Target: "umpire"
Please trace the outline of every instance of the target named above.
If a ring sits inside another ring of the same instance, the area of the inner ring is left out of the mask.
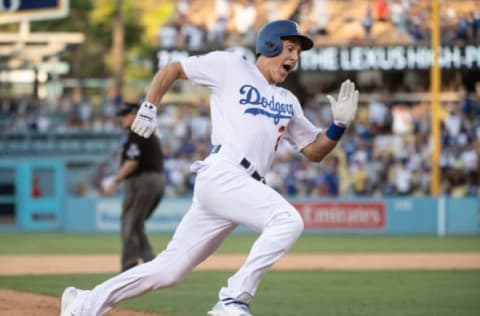
[[[163,155],[159,138],[154,133],[147,139],[131,131],[130,127],[134,120],[139,106],[133,103],[124,103],[117,112],[117,116],[120,117],[122,127],[128,132],[128,136],[123,145],[120,170],[104,188],[104,194],[109,195],[114,193],[120,183],[124,181],[124,194],[122,206],[121,227],[122,245],[121,266],[122,272],[137,265],[140,259],[144,262],[152,260],[156,255],[147,237],[145,230],[145,223],[160,202],[164,194],[165,182],[163,174]]]

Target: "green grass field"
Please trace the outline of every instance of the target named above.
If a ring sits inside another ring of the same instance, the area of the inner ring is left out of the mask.
[[[266,275],[259,289],[252,309],[255,316],[478,316],[480,309],[479,291],[480,287],[480,271],[376,271],[372,272],[354,271],[270,271]],[[151,293],[122,303],[122,307],[138,310],[166,313],[173,316],[186,316],[205,315],[207,311],[216,300],[218,290],[231,273],[227,271],[210,272],[204,271],[194,271],[178,286]],[[92,275],[18,276],[0,277],[1,287],[40,293],[59,297],[64,287],[70,283],[80,287],[90,287],[110,276],[103,274]]]
[[[480,316],[480,270],[422,271],[316,271],[271,271],[266,274],[257,293],[253,309],[254,316]],[[476,237],[438,237],[330,236],[304,235],[295,245],[291,252],[325,253],[330,252],[480,252],[480,239]],[[158,291],[124,302],[120,306],[126,308],[163,313],[173,316],[187,316],[206,315],[206,311],[216,302],[218,289],[224,285],[231,271],[194,271],[180,284],[175,287]],[[0,234],[0,254],[119,253],[119,238],[118,234],[104,235],[49,234]],[[59,297],[64,287],[68,285],[89,288],[111,276],[107,274],[84,275],[0,276],[0,287],[32,292]],[[237,253],[247,251],[256,236],[250,235],[232,235],[218,252]],[[153,235],[153,242],[159,250],[167,243],[169,236]]]
[[[313,253],[360,252],[480,252],[480,237],[474,236],[460,236],[439,238],[434,236],[361,236],[355,235],[345,236],[304,234],[289,252]],[[120,239],[118,234],[96,234],[92,235],[51,233],[0,233],[0,254],[118,254],[120,250]],[[256,238],[255,234],[232,234],[218,250],[219,253],[246,253]],[[157,251],[163,250],[171,235],[151,234],[150,238]]]

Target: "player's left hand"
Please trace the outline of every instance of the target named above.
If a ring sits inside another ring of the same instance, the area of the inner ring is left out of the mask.
[[[157,126],[157,107],[153,104],[146,101],[142,103],[136,115],[134,122],[132,123],[131,130],[139,135],[145,137],[143,138],[148,138],[153,132]]]
[[[333,114],[334,122],[338,125],[344,126],[348,126],[352,122],[355,117],[357,111],[359,92],[355,88],[355,84],[348,79],[343,82],[340,89],[337,101],[331,96],[327,94],[327,98],[331,105]]]

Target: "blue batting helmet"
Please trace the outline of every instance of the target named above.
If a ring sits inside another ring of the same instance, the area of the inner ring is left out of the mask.
[[[299,26],[296,22],[289,20],[276,20],[268,23],[262,27],[258,34],[257,39],[256,52],[257,56],[262,55],[269,57],[273,57],[281,53],[282,49],[282,39],[292,37],[299,38],[301,42],[301,46],[302,50],[307,50],[313,48],[313,41],[308,37],[302,34]]]

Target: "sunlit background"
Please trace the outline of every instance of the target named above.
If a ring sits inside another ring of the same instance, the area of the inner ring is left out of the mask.
[[[326,95],[336,93],[340,82],[347,78],[354,80],[361,94],[357,119],[340,141],[335,151],[319,164],[310,163],[286,143],[282,143],[271,171],[265,175],[267,183],[294,202],[311,229],[332,229],[381,232],[432,233],[478,233],[480,129],[480,2],[473,0],[288,0],[186,0],[182,1],[62,0],[34,1],[0,1],[0,225],[6,229],[19,229],[100,231],[117,229],[121,189],[113,199],[101,197],[100,182],[118,168],[118,152],[123,134],[115,115],[116,108],[125,101],[141,102],[155,72],[168,62],[217,49],[231,50],[254,62],[256,32],[265,22],[277,19],[293,19],[315,42],[314,49],[303,53],[297,69],[284,84],[298,96],[309,119],[320,127],[327,127],[332,118]],[[165,97],[160,108],[158,130],[166,157],[167,197],[152,229],[171,230],[187,207],[184,203],[192,193],[195,176],[188,171],[191,162],[208,156],[210,123],[207,90],[184,81],[176,83]],[[415,229],[393,218],[412,215],[413,222],[428,213],[426,224]],[[80,218],[85,221],[84,226],[75,225]],[[437,48],[439,59],[432,57]]]

